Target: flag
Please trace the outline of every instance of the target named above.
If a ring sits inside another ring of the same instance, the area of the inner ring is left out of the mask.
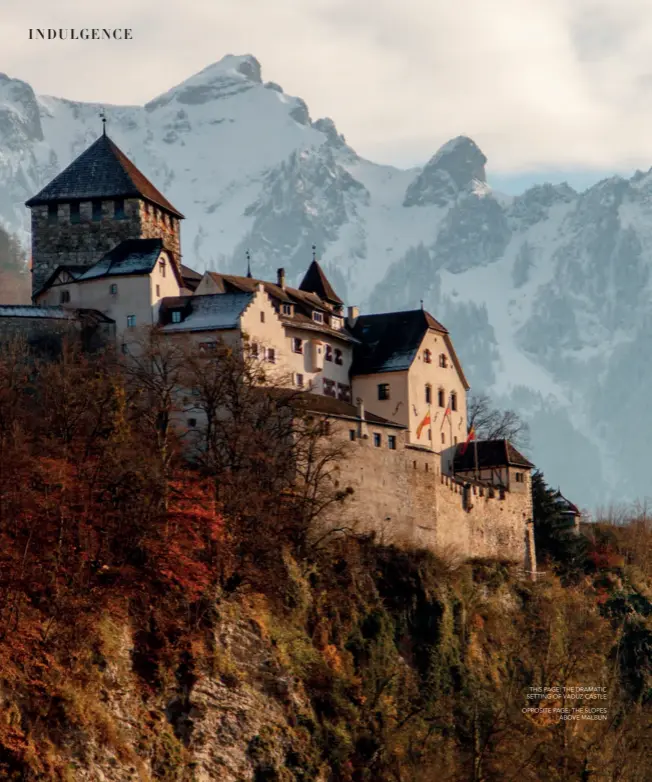
[[[442,429],[447,416],[450,416],[452,412],[451,409],[451,401],[449,396],[448,406],[447,404],[447,406],[444,413],[441,424],[440,429]]]
[[[430,411],[428,411],[423,419],[420,423],[417,428],[417,438],[420,439],[423,428],[431,423]]]
[[[475,439],[475,430],[473,425],[468,434],[467,438],[460,451],[460,454],[463,455],[466,451],[470,442]]]

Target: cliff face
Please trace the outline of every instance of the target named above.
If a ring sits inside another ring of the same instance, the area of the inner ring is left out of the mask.
[[[132,780],[243,781],[389,782],[398,779],[460,781],[474,778],[501,781],[517,766],[520,780],[555,782],[600,770],[630,782],[649,780],[652,761],[644,750],[652,730],[652,659],[645,649],[652,632],[647,619],[652,609],[641,581],[636,586],[617,555],[606,556],[604,540],[593,543],[593,576],[566,587],[550,574],[536,585],[523,581],[500,562],[478,561],[455,569],[425,552],[409,552],[360,540],[335,543],[321,559],[305,570],[286,558],[286,580],[274,598],[245,588],[243,594],[207,602],[186,621],[168,625],[152,602],[137,619],[116,609],[103,615],[66,663],[68,676],[46,695],[32,678],[11,691],[3,668],[4,685],[0,709],[0,763],[6,778],[102,782]],[[607,694],[599,701],[554,694],[544,702],[529,699],[535,687],[604,687]],[[609,716],[565,722],[559,711],[587,707]],[[550,707],[551,713],[531,713],[536,706]],[[25,668],[35,673],[37,660],[29,659]],[[41,717],[27,707],[38,702]]]

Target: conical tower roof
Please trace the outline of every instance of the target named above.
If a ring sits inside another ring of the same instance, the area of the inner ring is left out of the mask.
[[[322,300],[339,305],[343,305],[343,301],[338,297],[317,260],[313,260],[310,265],[299,287],[300,290],[318,295]]]
[[[107,135],[103,134],[88,148],[36,195],[25,203],[28,207],[55,202],[98,199],[138,197],[151,202],[179,218],[184,217],[136,167]]]

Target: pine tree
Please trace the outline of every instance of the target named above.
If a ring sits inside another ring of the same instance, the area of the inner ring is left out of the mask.
[[[584,535],[577,535],[574,528],[569,527],[564,502],[558,493],[547,485],[542,472],[535,471],[532,478],[533,512],[536,550],[539,563],[549,562],[560,575],[568,579],[575,579],[584,571],[588,542]]]

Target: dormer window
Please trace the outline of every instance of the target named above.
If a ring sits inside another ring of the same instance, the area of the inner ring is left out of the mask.
[[[432,363],[432,354],[430,350],[425,348],[424,352],[423,357],[424,362],[428,364]]]
[[[80,217],[80,204],[77,202],[70,204],[70,223],[79,223],[81,218]]]
[[[293,313],[293,309],[291,304],[283,304],[282,307],[282,314],[287,316],[291,316]]]
[[[447,368],[448,364],[448,360],[446,355],[442,353],[442,354],[439,355],[439,366],[442,368]]]
[[[48,206],[48,223],[56,223],[58,220],[58,205],[55,203],[49,203]]]
[[[125,202],[123,198],[119,198],[114,200],[114,215],[115,219],[124,219],[126,215],[125,214]]]
[[[322,313],[317,311],[313,311],[312,316],[313,321],[317,323],[323,324],[324,320],[324,317]]]
[[[181,316],[181,311],[177,310],[173,310],[175,311],[172,311],[172,323],[180,323],[182,319]]]
[[[336,316],[331,316],[330,322],[331,328],[337,330],[341,329],[342,325],[342,319]]]

